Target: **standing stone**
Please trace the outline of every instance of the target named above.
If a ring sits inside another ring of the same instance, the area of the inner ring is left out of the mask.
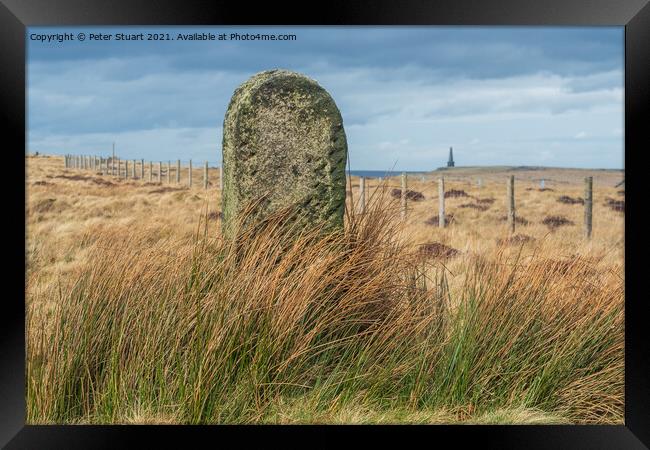
[[[223,216],[226,229],[248,202],[262,200],[256,212],[262,216],[280,208],[292,205],[300,207],[305,223],[322,223],[327,228],[342,227],[346,195],[345,167],[347,158],[347,144],[341,115],[332,97],[315,81],[301,74],[284,70],[272,70],[256,74],[236,89],[227,110],[223,127]]]

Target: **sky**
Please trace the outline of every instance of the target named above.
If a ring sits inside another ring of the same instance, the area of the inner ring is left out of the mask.
[[[314,79],[330,93],[342,113],[352,170],[427,171],[445,165],[451,146],[457,166],[498,165],[523,165],[588,168],[623,168],[624,92],[624,27],[305,27],[154,27],[30,27],[27,32],[28,152],[109,155],[114,141],[117,155],[125,159],[206,161],[220,166],[223,118],[235,88],[259,71],[280,68],[300,72]],[[177,40],[178,33],[295,35],[295,40]],[[116,33],[143,34],[145,41],[116,41]],[[72,33],[73,41],[37,40],[55,33]],[[173,40],[146,41],[147,33],[168,33]],[[111,40],[90,40],[90,34],[112,34]],[[84,33],[85,41],[78,40],[78,33]]]

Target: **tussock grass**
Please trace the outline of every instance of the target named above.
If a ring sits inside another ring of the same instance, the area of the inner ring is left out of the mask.
[[[449,270],[443,263],[425,263],[407,247],[394,211],[386,208],[383,194],[371,198],[365,215],[348,215],[345,230],[336,233],[292,228],[292,210],[282,211],[254,226],[243,220],[229,241],[207,231],[207,210],[191,242],[151,234],[160,232],[139,226],[126,235],[119,229],[97,227],[86,242],[87,264],[76,266],[71,274],[32,293],[27,316],[27,411],[29,423],[378,423],[409,422],[444,423],[456,422],[489,423],[531,422],[622,423],[623,411],[623,279],[597,257],[574,256],[563,260],[496,249],[491,255],[467,254],[457,289],[449,289]]]

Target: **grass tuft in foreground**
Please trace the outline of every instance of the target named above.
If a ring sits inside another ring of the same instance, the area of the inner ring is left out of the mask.
[[[425,264],[400,244],[398,223],[374,200],[365,215],[348,218],[346,230],[333,234],[291,228],[290,211],[280,212],[255,227],[239,227],[236,239],[226,241],[199,231],[191,249],[174,242],[149,247],[145,230],[125,237],[104,230],[92,245],[90,261],[66,284],[62,281],[55,291],[34,293],[57,301],[52,310],[37,307],[47,302],[30,301],[27,326],[27,410],[29,423],[452,423],[622,423],[623,414],[623,279],[600,267],[597,259],[580,258],[558,261],[543,256],[525,260],[503,253],[480,257],[466,256],[463,288],[453,294],[448,288],[443,264]]]

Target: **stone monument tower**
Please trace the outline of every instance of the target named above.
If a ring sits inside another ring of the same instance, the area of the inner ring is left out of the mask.
[[[453,158],[453,149],[454,148],[450,147],[449,155],[449,159],[447,163],[447,167],[454,167],[455,165]]]

